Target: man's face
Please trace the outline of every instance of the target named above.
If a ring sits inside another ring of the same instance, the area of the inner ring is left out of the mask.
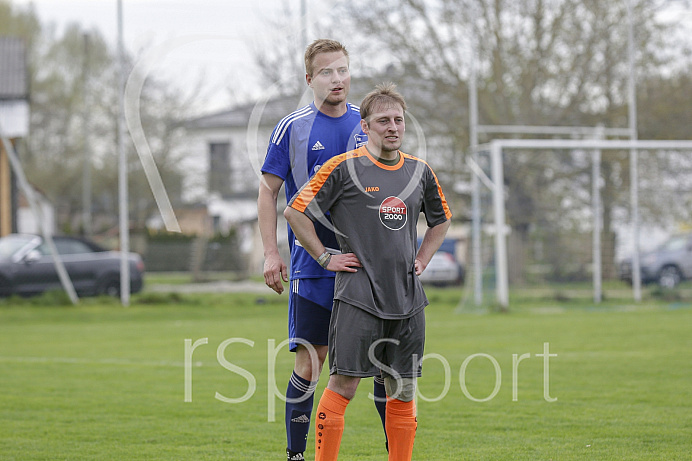
[[[316,102],[333,105],[337,105],[345,102],[347,98],[350,88],[350,74],[348,66],[348,60],[343,52],[318,53],[313,60],[313,76],[306,75],[306,79],[308,84],[313,90]]]
[[[401,106],[395,103],[391,103],[377,107],[373,114],[369,117],[367,121],[362,120],[361,125],[363,132],[368,135],[368,145],[385,153],[397,151],[401,146],[405,130],[404,112]]]

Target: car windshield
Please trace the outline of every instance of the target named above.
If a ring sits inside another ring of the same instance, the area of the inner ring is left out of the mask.
[[[667,241],[661,245],[660,250],[667,251],[677,251],[681,250],[685,248],[687,244],[687,236],[676,236],[671,238]]]
[[[1,238],[0,239],[0,258],[8,258],[20,249],[32,241],[34,237],[30,236],[15,235],[11,235]]]

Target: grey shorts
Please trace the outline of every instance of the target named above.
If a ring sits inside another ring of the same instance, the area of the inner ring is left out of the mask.
[[[421,359],[424,353],[425,333],[425,317],[423,309],[410,318],[393,320],[379,318],[362,309],[335,299],[331,317],[329,333],[329,360],[330,374],[334,374],[357,377],[388,376],[410,378],[421,376]]]

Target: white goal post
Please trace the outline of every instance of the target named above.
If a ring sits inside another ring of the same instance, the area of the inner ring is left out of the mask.
[[[505,308],[509,307],[508,269],[506,235],[504,231],[506,225],[504,195],[504,170],[502,156],[504,149],[547,149],[596,150],[629,150],[633,152],[651,150],[687,150],[692,151],[692,141],[672,140],[601,140],[597,139],[585,140],[543,139],[498,139],[476,146],[476,152],[490,152],[491,160],[491,179],[493,187],[493,211],[495,232],[494,239],[495,253],[496,289],[497,300],[501,307]],[[639,240],[635,237],[633,252],[633,274],[639,275]],[[638,235],[638,210],[634,210],[632,225],[635,229],[635,236]],[[638,179],[635,174],[630,183],[636,196]],[[637,300],[636,290],[640,282],[635,276],[632,281],[635,288],[635,299]]]

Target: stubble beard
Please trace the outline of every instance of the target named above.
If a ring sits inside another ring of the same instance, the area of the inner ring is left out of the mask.
[[[322,104],[332,106],[338,106],[345,103],[347,99],[347,95],[345,92],[344,95],[338,97],[334,97],[333,98],[331,94],[329,94],[322,100]]]
[[[389,145],[389,146],[384,143],[383,144],[381,148],[382,153],[383,152],[395,152],[399,150],[402,144],[402,140],[398,140],[398,141],[394,143]]]

